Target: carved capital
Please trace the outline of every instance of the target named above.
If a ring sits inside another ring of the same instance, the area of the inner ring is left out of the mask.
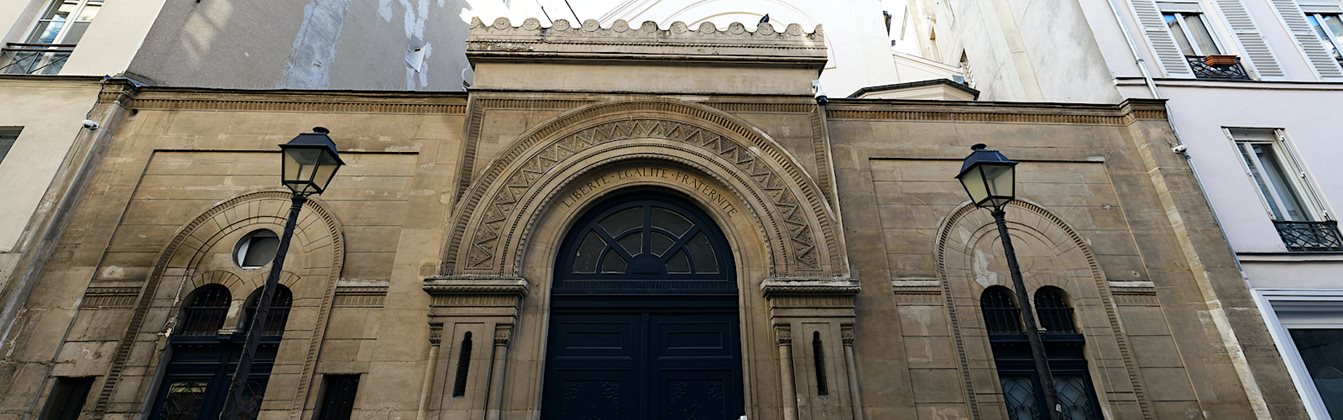
[[[791,345],[792,341],[791,326],[784,324],[774,325],[778,345],[782,346]]]
[[[441,339],[443,327],[443,324],[439,323],[432,323],[428,325],[430,326],[429,335],[428,339],[431,346],[439,346],[441,343]]]
[[[507,346],[511,339],[511,335],[513,330],[513,324],[499,324],[501,325],[496,325],[494,335],[494,342],[495,346]]]
[[[853,346],[855,339],[854,325],[850,324],[841,325],[841,334],[842,342],[844,346]]]

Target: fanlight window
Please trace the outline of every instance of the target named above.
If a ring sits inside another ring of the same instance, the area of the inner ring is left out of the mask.
[[[267,314],[267,320],[262,332],[265,337],[282,336],[292,304],[293,299],[291,291],[283,285],[277,285],[278,289],[275,292],[270,309]],[[247,321],[242,328],[249,328],[251,320],[255,313],[262,290],[258,288],[249,298],[246,309]]]
[[[1034,302],[1041,326],[1046,334],[1079,334],[1075,324],[1073,308],[1068,303],[1064,291],[1056,287],[1048,286],[1036,290]]]
[[[1011,335],[1023,333],[1022,324],[1019,311],[1010,290],[1001,286],[993,286],[986,289],[981,296],[981,306],[986,328],[990,335]]]
[[[644,204],[632,206],[613,212],[599,221],[588,231],[575,254],[573,273],[632,274],[668,274],[717,273],[719,265],[714,254],[713,246],[699,227],[685,217],[671,210],[657,206]]]
[[[182,317],[176,332],[178,335],[195,336],[216,335],[223,326],[231,301],[229,290],[220,284],[209,284],[196,289],[191,295],[189,302],[182,311]]]
[[[722,233],[710,219],[691,204],[672,197],[647,194],[620,195],[595,208],[572,228],[566,237],[564,257],[556,264],[561,277],[555,289],[613,290],[652,289],[653,281],[659,282],[660,289],[707,290],[734,290],[733,274],[724,268],[731,266],[731,256]]]

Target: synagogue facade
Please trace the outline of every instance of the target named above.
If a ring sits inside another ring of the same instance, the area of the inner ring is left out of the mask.
[[[248,388],[258,418],[609,419],[799,419],[1030,418],[1039,394],[993,217],[972,205],[955,177],[971,144],[986,143],[1019,161],[1017,198],[1006,210],[1010,231],[1042,328],[1062,407],[1074,418],[1305,418],[1305,412],[1186,161],[1170,150],[1174,138],[1161,101],[1133,99],[1114,105],[813,98],[810,86],[827,59],[821,30],[670,25],[540,23],[473,22],[467,49],[476,77],[467,93],[193,89],[106,82],[94,113],[111,134],[93,147],[99,157],[15,327],[17,337],[0,364],[0,418],[26,418],[73,406],[86,418],[204,418],[221,405],[257,291],[264,280],[291,200],[279,181],[279,144],[316,126],[328,128],[346,164],[327,191],[304,204]]]

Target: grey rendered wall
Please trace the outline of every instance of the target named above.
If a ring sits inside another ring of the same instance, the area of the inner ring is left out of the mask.
[[[172,86],[251,89],[416,90],[462,91],[462,76],[467,65],[463,49],[468,25],[462,19],[464,0],[303,0],[295,1],[237,0],[168,1],[129,68],[129,76],[152,84]],[[417,69],[408,63],[408,51],[419,47],[425,57]]]

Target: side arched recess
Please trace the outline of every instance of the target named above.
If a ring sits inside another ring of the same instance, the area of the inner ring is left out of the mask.
[[[109,405],[128,403],[114,400],[118,386],[133,386],[149,391],[140,404],[146,411],[152,402],[166,361],[160,359],[161,351],[145,366],[132,366],[131,351],[139,345],[152,344],[156,350],[166,348],[166,329],[172,326],[150,322],[146,319],[170,319],[177,309],[182,295],[203,283],[219,283],[228,286],[247,283],[246,289],[260,286],[265,276],[261,271],[253,274],[259,278],[233,280],[212,270],[208,256],[222,247],[233,247],[220,241],[241,235],[241,230],[265,227],[278,231],[284,226],[286,215],[291,204],[291,193],[287,191],[261,191],[242,195],[217,204],[194,218],[177,232],[163,250],[136,298],[133,315],[110,363],[107,378],[95,400],[94,417],[102,418],[109,410]],[[317,199],[308,199],[300,215],[289,254],[291,263],[286,266],[280,282],[295,291],[294,311],[313,311],[312,325],[288,325],[285,340],[302,340],[282,345],[281,352],[290,346],[296,346],[293,352],[303,355],[276,362],[301,364],[295,389],[283,391],[292,398],[288,416],[294,419],[302,416],[311,385],[344,257],[343,228],[333,213]],[[158,337],[157,341],[144,342],[144,337]],[[136,379],[149,381],[148,385],[134,383]]]
[[[1116,290],[1106,278],[1093,251],[1085,239],[1061,218],[1041,206],[1018,198],[1009,204],[1006,213],[1008,227],[1020,260],[1042,259],[1049,262],[1022,267],[1025,287],[1032,292],[1040,287],[1053,286],[1062,288],[1075,298],[1078,322],[1086,333],[1090,368],[1102,405],[1134,404],[1147,418],[1155,415],[1139,375],[1138,365],[1119,317],[1116,295],[1134,294],[1155,297],[1153,287],[1124,287],[1131,290]],[[997,376],[989,355],[988,340],[980,314],[979,297],[985,288],[995,285],[1013,287],[1001,251],[996,223],[990,213],[967,202],[948,214],[939,229],[935,247],[941,302],[948,315],[951,334],[958,352],[959,369],[974,417],[981,417],[979,399],[993,400],[1000,391],[972,380],[976,373]],[[1095,349],[1101,344],[1119,349],[1119,360],[1107,360]],[[966,348],[980,348],[984,350],[970,352]]]

